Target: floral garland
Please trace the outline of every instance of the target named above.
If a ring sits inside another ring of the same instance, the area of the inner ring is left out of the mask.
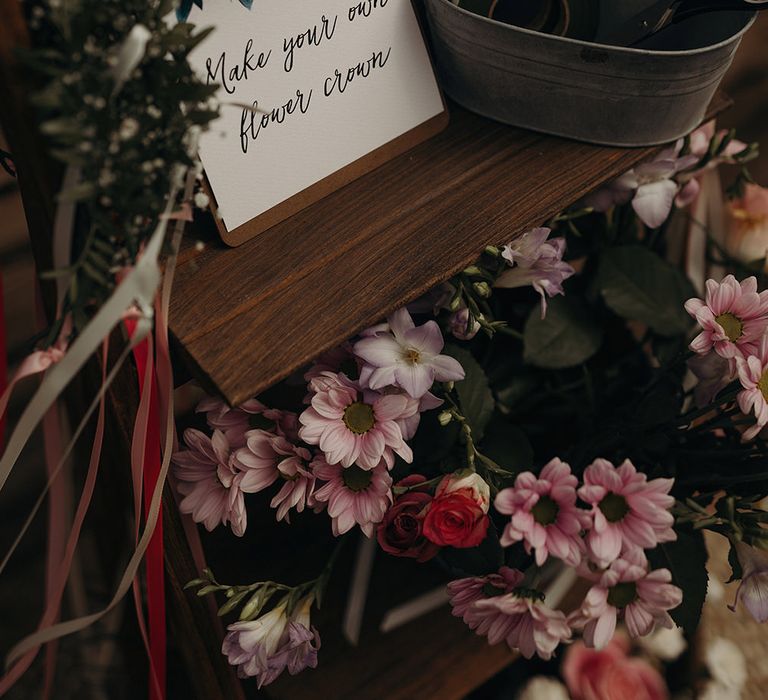
[[[768,494],[765,466],[768,450],[758,434],[768,422],[768,291],[758,292],[758,278],[708,280],[706,297],[699,300],[685,274],[665,260],[673,211],[696,198],[702,176],[722,162],[744,165],[757,151],[708,125],[554,220],[501,248],[488,247],[478,262],[430,294],[317,359],[302,375],[308,389],[303,408],[276,410],[256,398],[234,409],[212,396],[198,404],[210,432],[189,428],[184,434],[185,449],[174,455],[183,511],[210,530],[225,524],[239,537],[247,529],[247,495],[269,490],[278,522],[308,510],[326,514],[336,538],[358,528],[388,553],[425,562],[436,558],[460,577],[448,584],[454,614],[491,642],[547,659],[579,632],[588,647],[606,648],[621,622],[631,638],[643,637],[660,627],[682,626],[689,635],[697,625],[708,584],[702,529],[725,535],[733,545],[734,578],[745,577],[738,596],[759,620],[768,618],[756,548],[768,549],[767,515],[758,502]],[[239,612],[239,620],[229,625],[223,651],[242,677],[256,677],[260,686],[317,664],[318,633],[310,624],[310,611],[328,577],[294,587],[269,581],[243,586],[221,585],[210,571],[189,585],[201,594],[225,593],[222,614]],[[575,570],[591,586],[580,606],[568,615],[547,605],[541,585],[543,569],[552,559]],[[727,256],[730,242],[711,242],[720,264],[758,272],[766,262],[764,211],[761,261]],[[756,187],[744,168],[730,190],[749,199]],[[692,321],[700,330],[686,350]]]
[[[168,24],[167,16],[174,6],[172,2],[130,0],[121,4],[118,14],[112,4],[88,0],[34,3],[26,7],[35,48],[22,54],[26,64],[40,76],[41,86],[32,99],[42,115],[41,132],[48,137],[51,156],[80,172],[78,184],[59,194],[59,200],[79,203],[70,267],[44,272],[42,277],[67,279],[67,289],[59,322],[50,330],[48,345],[57,339],[64,317],[71,316],[74,335],[82,329],[115,288],[121,271],[133,266],[163,210],[176,166],[198,167],[190,155],[190,142],[219,115],[219,106],[213,98],[218,86],[202,83],[188,63],[188,55],[210,31],[195,32],[192,24]]]

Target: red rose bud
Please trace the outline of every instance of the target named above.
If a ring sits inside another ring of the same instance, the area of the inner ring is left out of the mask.
[[[423,526],[424,518],[433,500],[432,495],[425,490],[416,489],[399,496],[385,515],[377,530],[377,539],[383,550],[392,555],[417,559],[421,563],[434,557],[439,552],[439,547],[425,538],[423,534]],[[427,481],[423,475],[411,475],[397,484],[398,487],[412,487]]]
[[[485,538],[489,524],[489,519],[487,515],[489,499],[489,490],[487,484],[477,475],[470,472],[465,472],[447,477],[438,486],[436,495],[425,517],[422,528],[425,537],[435,544],[442,546],[451,546],[457,548],[469,548],[479,545]]]
[[[446,476],[439,484],[436,490],[435,498],[439,498],[445,495],[459,491],[468,491],[467,495],[473,499],[482,509],[484,513],[488,512],[490,504],[490,489],[488,485],[477,473],[470,470],[463,470]]]

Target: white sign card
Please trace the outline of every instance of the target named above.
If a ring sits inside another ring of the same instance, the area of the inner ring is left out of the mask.
[[[201,140],[200,155],[216,205],[222,237],[230,245],[237,245],[438,132],[447,122],[447,114],[411,0],[254,0],[250,12],[233,0],[206,0],[203,12],[194,7],[189,20],[202,27],[214,25],[215,30],[190,57],[193,67],[204,80],[221,84],[222,117]]]

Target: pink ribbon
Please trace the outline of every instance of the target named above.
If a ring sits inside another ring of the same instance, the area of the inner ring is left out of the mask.
[[[0,418],[4,417],[10,397],[17,383],[27,377],[46,371],[49,367],[58,362],[65,356],[65,350],[58,347],[52,347],[45,350],[34,351],[24,359],[11,380],[0,398]]]
[[[93,494],[99,465],[103,440],[105,419],[105,398],[102,393],[99,404],[98,418],[89,466],[83,491],[64,550],[64,556],[59,569],[50,581],[50,590],[48,591],[45,611],[37,630],[42,630],[55,622],[59,615],[61,600],[70,570],[83,523]],[[28,651],[10,667],[6,675],[0,678],[0,696],[4,695],[27,670],[41,647],[37,646]],[[106,380],[107,352],[107,338],[103,345],[102,382]]]

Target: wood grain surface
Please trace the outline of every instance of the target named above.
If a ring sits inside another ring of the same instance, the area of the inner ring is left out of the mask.
[[[216,242],[214,221],[198,221],[199,245],[188,244],[176,274],[169,324],[178,348],[206,387],[223,395],[231,404],[238,404],[269,387],[325,351],[397,309],[469,265],[488,244],[502,244],[539,225],[595,188],[652,156],[659,148],[624,149],[593,146],[504,126],[451,105],[451,123],[445,131],[332,194],[234,250]],[[716,113],[727,105],[727,97],[717,96],[710,111]]]

